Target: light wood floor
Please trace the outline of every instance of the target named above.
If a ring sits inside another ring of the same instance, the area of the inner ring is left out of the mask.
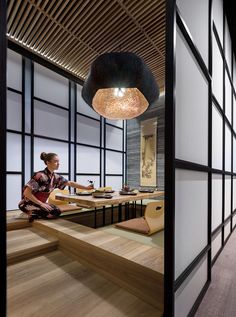
[[[212,274],[212,281],[206,294],[195,316],[196,317],[236,317],[236,231],[235,229],[230,238],[222,252],[213,267]]]
[[[126,316],[133,317],[157,317],[161,314],[152,306],[147,304],[133,295],[89,269],[68,257],[59,251],[54,251],[44,255],[23,262],[8,266],[8,317],[52,317],[119,317]]]

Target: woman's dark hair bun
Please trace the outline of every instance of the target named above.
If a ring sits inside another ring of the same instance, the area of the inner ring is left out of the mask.
[[[47,156],[46,152],[42,152],[40,155],[40,159],[44,161],[45,161],[45,160]]]

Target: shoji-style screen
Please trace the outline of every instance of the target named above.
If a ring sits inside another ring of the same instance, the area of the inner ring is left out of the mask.
[[[34,62],[34,78],[33,85],[34,89],[33,102],[33,132],[34,136],[33,141],[33,166],[34,172],[45,168],[45,164],[40,158],[40,152],[52,152],[58,154],[60,159],[60,166],[58,172],[69,178],[69,80],[62,76]]]
[[[178,0],[172,8],[173,28],[170,33],[170,39],[173,50],[172,60],[167,61],[172,68],[172,73],[167,66],[167,86],[172,88],[166,94],[167,100],[171,102],[173,106],[172,114],[168,107],[166,122],[167,136],[175,135],[174,142],[167,142],[166,156],[171,155],[172,160],[166,160],[170,166],[166,168],[167,175],[174,164],[173,183],[168,182],[168,174],[166,178],[166,206],[172,206],[174,210],[167,210],[173,220],[167,216],[166,219],[172,223],[172,228],[174,232],[172,260],[174,267],[174,274],[172,280],[165,278],[171,286],[166,295],[173,296],[174,305],[171,312],[167,301],[165,307],[167,315],[180,317],[193,316],[209,284],[211,277],[211,268],[222,249],[236,223],[235,212],[235,148],[236,144],[235,123],[235,60],[232,50],[232,45],[227,20],[223,15],[223,0],[201,1],[187,0]],[[168,126],[168,115],[172,118],[172,127]],[[168,237],[166,233],[167,242],[165,251],[168,252]],[[168,253],[165,258],[169,262]]]
[[[18,203],[21,198],[22,176],[23,171],[22,152],[23,148],[22,139],[22,116],[23,112],[22,99],[22,56],[8,49],[7,54],[7,210],[16,209],[18,208]]]
[[[8,49],[7,78],[8,87],[7,92],[7,210],[16,209],[21,198],[23,184],[27,183],[34,172],[44,169],[46,164],[40,159],[41,152],[52,152],[58,154],[60,159],[60,166],[58,172],[73,181],[77,181],[81,184],[88,185],[88,180],[95,180],[95,187],[106,186],[111,186],[116,189],[120,188],[125,178],[125,159],[126,155],[125,140],[126,126],[124,122],[119,120],[107,121],[99,116],[95,111],[84,102],[81,95],[82,86],[54,71]]]
[[[167,107],[166,127],[167,137],[175,136],[173,142],[167,140],[166,149],[167,164],[166,171],[166,185],[167,225],[167,231],[172,228],[174,240],[170,241],[167,234],[166,252],[168,252],[168,243],[173,246],[172,263],[174,269],[172,280],[166,277],[169,287],[166,294],[173,298],[173,308],[169,309],[167,300],[165,305],[166,315],[180,317],[193,316],[209,284],[211,277],[211,268],[222,249],[236,223],[235,212],[235,148],[236,144],[235,123],[235,58],[232,51],[232,45],[227,20],[223,13],[223,0],[206,1],[182,0],[176,0],[176,4],[169,8],[174,22],[167,40],[173,51],[172,59],[167,62],[167,85],[170,89],[166,93],[169,108],[171,102],[173,106],[172,112]],[[167,178],[173,170],[172,182]],[[167,122],[171,116],[172,123]],[[168,263],[168,253],[165,258]]]

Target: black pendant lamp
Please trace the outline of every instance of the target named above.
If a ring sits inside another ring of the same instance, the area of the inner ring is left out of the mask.
[[[101,55],[92,63],[89,74],[83,85],[82,92],[82,96],[86,103],[102,116],[109,119],[131,119],[140,115],[148,108],[148,106],[158,99],[159,95],[159,88],[152,73],[143,60],[134,53],[126,52],[114,52],[110,53],[106,53]]]

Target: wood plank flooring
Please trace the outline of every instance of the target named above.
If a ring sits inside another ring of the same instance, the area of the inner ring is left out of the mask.
[[[159,317],[162,315],[152,306],[147,304],[133,295],[117,286],[113,282],[108,281],[98,274],[68,257],[59,251],[54,251],[45,255],[12,265],[8,266],[8,317],[33,317],[117,317],[122,317],[126,316],[133,317]]]
[[[195,316],[196,317],[236,317],[236,246],[236,231],[235,229],[222,252],[215,263],[212,270],[212,281],[202,302]]]
[[[58,240],[51,236],[34,228],[26,228],[22,229],[14,230],[7,232],[7,260],[8,264],[14,263],[48,252],[56,249],[58,244]]]

